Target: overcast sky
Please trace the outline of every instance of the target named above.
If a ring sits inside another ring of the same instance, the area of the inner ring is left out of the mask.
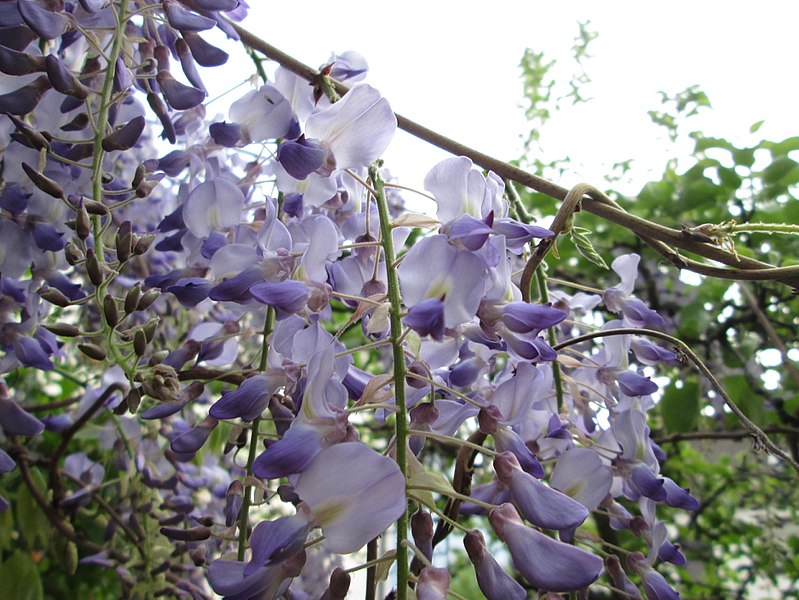
[[[600,35],[591,45],[587,71],[593,82],[584,90],[593,102],[562,113],[545,128],[542,140],[545,159],[572,156],[576,168],[559,182],[567,188],[581,180],[597,182],[613,163],[632,158],[638,166],[632,194],[649,178],[658,178],[666,158],[676,151],[666,140],[665,132],[651,124],[646,111],[659,108],[659,90],[675,93],[697,83],[708,95],[715,109],[691,125],[713,135],[723,135],[745,143],[749,126],[760,119],[767,120],[759,135],[777,138],[798,134],[796,111],[799,4],[787,1],[763,3],[672,0],[668,2],[621,1],[605,2],[588,1],[554,2],[494,0],[490,2],[435,0],[374,3],[365,1],[321,2],[316,1],[268,2],[250,0],[251,10],[245,26],[275,46],[312,66],[320,66],[333,51],[356,50],[366,57],[370,65],[369,82],[381,91],[397,112],[475,148],[507,160],[518,158],[527,128],[519,103],[523,97],[518,64],[525,48],[530,47],[556,60],[565,84],[574,68],[570,50],[581,20]],[[420,142],[399,135],[386,157],[393,174],[417,186],[431,166],[446,155]],[[222,67],[231,81],[243,79],[251,67],[243,62],[241,70]]]

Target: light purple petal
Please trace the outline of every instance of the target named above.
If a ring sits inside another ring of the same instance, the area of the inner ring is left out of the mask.
[[[522,362],[517,366],[515,375],[498,386],[491,399],[491,403],[499,409],[504,419],[506,424],[513,426],[527,417],[536,398],[534,393],[536,385],[542,376],[537,368],[526,362]]]
[[[611,471],[594,451],[586,448],[572,448],[561,455],[558,459],[550,479],[552,487],[566,494],[580,503],[590,511],[594,510],[606,497],[612,484],[613,479]]]
[[[350,442],[334,445],[320,452],[298,478],[295,491],[309,507],[321,525],[328,549],[333,552],[345,554],[356,551],[380,534],[406,511],[405,479],[395,461],[376,452],[362,443]]]
[[[0,398],[0,426],[7,435],[13,435],[32,436],[40,434],[44,429],[44,424],[21,408],[14,400],[7,398]]]
[[[481,590],[488,600],[524,600],[528,597],[526,590],[501,568],[488,549],[482,534],[479,530],[471,530],[464,537],[464,545],[470,560],[473,564],[478,584]]]
[[[234,183],[224,178],[218,177],[210,181],[203,182],[191,191],[184,205],[183,216],[184,222],[188,230],[194,235],[199,238],[207,237],[212,231],[219,231],[239,223],[245,200],[243,193]]]
[[[541,590],[556,592],[569,592],[579,590],[596,581],[603,570],[603,561],[597,556],[571,545],[556,540],[532,528],[525,526],[511,504],[505,504],[491,511],[489,518],[496,533],[507,545],[516,568],[530,583]]]
[[[549,529],[565,530],[577,527],[586,519],[589,513],[584,506],[566,495],[548,486],[522,470],[514,455],[508,451],[494,459],[494,468],[500,481],[510,488],[512,498],[526,519],[537,526]]]
[[[383,98],[377,90],[367,85],[360,85],[353,88],[338,102],[326,109],[310,116],[306,123],[306,136],[320,140],[329,148],[335,158],[336,167],[340,169],[366,167],[370,165],[385,151],[394,135],[397,125],[396,118],[387,100]]]

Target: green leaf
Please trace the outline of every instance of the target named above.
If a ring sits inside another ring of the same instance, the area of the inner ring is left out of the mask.
[[[27,486],[22,485],[19,490],[16,501],[16,514],[21,534],[27,542],[30,549],[46,547],[50,540],[50,524],[47,518],[36,503]],[[39,469],[34,468],[31,472],[32,478],[37,488],[44,494],[46,489],[46,483]]]
[[[756,423],[762,423],[765,416],[765,409],[764,398],[753,391],[750,387],[749,383],[744,375],[731,375],[723,378],[723,385],[733,402],[737,405],[746,416]]]
[[[791,415],[796,415],[799,411],[799,394],[797,394],[787,400],[784,404],[784,408],[787,413]]]
[[[18,549],[6,560],[0,566],[0,587],[4,600],[40,600],[44,599],[42,584],[37,568],[28,555]]]
[[[694,380],[684,380],[680,389],[674,383],[667,387],[659,404],[664,425],[668,432],[685,432],[695,430],[698,424],[700,405],[700,389],[698,383]]]
[[[570,232],[570,238],[581,255],[592,263],[605,269],[609,268],[601,256],[596,251],[588,235],[590,231],[580,227],[573,227]]]
[[[780,156],[764,169],[762,173],[763,181],[767,184],[782,183],[788,185],[783,180],[795,170],[799,165],[796,161],[785,156]]]
[[[773,157],[784,156],[793,151],[799,150],[799,136],[794,136],[779,142],[774,143],[769,147]]]
[[[766,120],[759,120],[750,126],[749,131],[751,133],[756,133],[761,128],[765,121]]]

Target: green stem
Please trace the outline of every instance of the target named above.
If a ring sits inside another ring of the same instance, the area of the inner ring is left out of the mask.
[[[384,191],[384,185],[377,168],[373,166],[368,170],[377,193],[376,198],[380,222],[381,240],[386,266],[388,293],[390,305],[390,327],[393,356],[393,365],[396,411],[395,435],[396,439],[396,459],[403,474],[407,478],[407,444],[409,424],[405,401],[405,383],[406,369],[404,353],[402,346],[401,300],[398,276],[394,265],[395,259],[389,211]],[[403,542],[408,538],[408,515],[406,509],[397,521],[396,548],[397,572],[397,600],[406,600],[410,574],[409,569],[407,547]]]
[[[244,561],[247,547],[249,532],[249,510],[252,504],[253,486],[247,485],[244,490],[239,522],[238,561]],[[266,370],[269,345],[269,337],[273,329],[275,318],[274,308],[268,307],[264,324],[262,346],[259,368],[262,372]],[[249,450],[246,468],[246,478],[252,477],[252,467],[258,451],[258,441],[260,424],[263,419],[259,416],[252,421]]]
[[[509,179],[505,181],[512,210],[516,213],[516,217],[525,224],[529,224],[533,220],[527,212],[521,199],[513,184]],[[548,288],[546,278],[541,264],[537,264],[535,271],[535,278],[538,289],[540,300],[542,304],[549,302]],[[561,371],[557,360],[552,362],[553,377],[555,385],[558,411],[561,410],[563,403],[563,387]],[[548,329],[548,341],[552,347],[558,342],[554,326]],[[532,282],[529,282],[527,291],[528,297],[531,293]]]
[[[730,234],[747,233],[785,234],[791,235],[795,235],[799,234],[799,225],[793,225],[782,223],[742,223],[730,225],[729,227],[719,227],[723,229],[727,229]]]

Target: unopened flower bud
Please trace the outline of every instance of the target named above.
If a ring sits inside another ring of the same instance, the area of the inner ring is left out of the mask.
[[[145,310],[154,303],[156,299],[160,296],[160,291],[153,289],[144,293],[141,297],[138,304],[137,309],[141,311]]]
[[[111,328],[116,327],[119,323],[119,313],[116,302],[111,294],[106,294],[103,301],[103,313],[106,321]]]
[[[99,262],[95,254],[93,249],[87,249],[85,265],[88,277],[90,281],[93,285],[98,286],[102,284],[104,280]]]
[[[142,330],[145,336],[147,343],[151,343],[157,330],[158,321],[154,319],[149,321],[143,326]]]
[[[88,212],[84,206],[77,209],[75,224],[75,230],[78,237],[82,240],[86,240],[91,233],[91,221]]]
[[[133,343],[134,351],[137,356],[141,357],[145,354],[147,345],[147,341],[146,336],[143,330],[137,329],[134,335],[134,345]]]
[[[130,314],[136,311],[138,304],[142,294],[141,291],[141,287],[139,283],[137,284],[127,292],[124,303],[124,310],[126,314]]]
[[[77,246],[71,242],[70,242],[65,245],[64,251],[66,259],[69,264],[73,266],[83,260],[84,256],[83,254]]]
[[[63,323],[55,323],[44,325],[45,328],[58,336],[65,337],[76,337],[80,335],[80,329],[75,325]]]
[[[117,258],[120,263],[124,263],[128,261],[132,253],[133,239],[133,234],[129,232],[122,236],[117,236],[115,241],[116,243],[116,252]]]
[[[146,234],[139,238],[134,245],[133,250],[134,255],[143,255],[149,248],[155,240],[156,236],[152,234]]]
[[[59,307],[66,307],[70,306],[71,302],[69,298],[59,290],[55,288],[49,288],[43,291],[39,290],[39,295],[45,300]]]
[[[182,541],[201,541],[207,539],[211,536],[211,531],[208,527],[202,526],[187,529],[168,527],[162,527],[160,530],[161,534],[173,540]]]
[[[95,201],[91,200],[84,200],[83,205],[88,213],[101,216],[105,216],[109,214],[109,211],[107,206],[100,202]]]
[[[60,184],[39,172],[25,162],[21,163],[23,169],[35,186],[42,191],[55,198],[64,198],[64,191]]]
[[[132,387],[128,393],[125,398],[125,402],[131,414],[134,414],[137,410],[140,404],[141,400],[141,391],[137,387]]]
[[[351,581],[351,576],[345,570],[340,567],[336,567],[330,575],[329,585],[319,600],[344,600],[347,596]]]
[[[7,114],[8,118],[13,122],[17,129],[25,139],[34,149],[39,150],[43,149],[48,150],[50,149],[50,141],[40,132],[28,126],[25,122],[11,114]]]
[[[91,358],[95,360],[102,361],[107,357],[106,353],[103,349],[96,345],[91,343],[78,343],[78,348],[82,353]]]

